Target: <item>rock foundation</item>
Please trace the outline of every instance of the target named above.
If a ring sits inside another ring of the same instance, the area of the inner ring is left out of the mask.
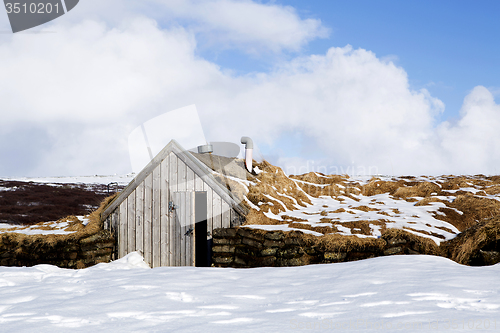
[[[375,239],[372,246],[365,246],[345,248],[327,245],[311,241],[300,232],[267,231],[240,227],[225,229],[216,229],[213,233],[213,240],[212,257],[214,266],[221,267],[260,267],[267,266],[271,267],[296,266],[311,264],[344,262],[365,259],[380,256],[403,254],[436,254],[431,250],[425,248],[411,236],[399,235],[395,237],[390,234],[384,235],[380,239]]]
[[[34,241],[18,241],[14,234],[3,234],[0,238],[0,266],[32,266],[40,264],[49,264],[58,266],[64,268],[85,268],[99,263],[111,261],[114,252],[115,240],[109,231],[102,230],[95,234],[84,238],[76,239],[67,238],[59,240],[57,238],[50,242],[45,242],[40,238]]]

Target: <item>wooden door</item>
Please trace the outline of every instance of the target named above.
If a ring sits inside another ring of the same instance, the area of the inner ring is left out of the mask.
[[[175,263],[172,263],[176,266],[194,266],[195,262],[194,247],[194,224],[195,220],[194,197],[194,192],[182,191],[184,192],[173,192],[173,202],[174,206],[173,213],[174,217],[173,222],[175,225],[175,234],[173,235],[174,239]]]

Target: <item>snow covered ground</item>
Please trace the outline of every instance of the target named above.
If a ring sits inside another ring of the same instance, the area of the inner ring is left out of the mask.
[[[445,258],[429,256],[402,256],[382,257],[355,262],[280,268],[233,269],[215,268],[173,267],[148,268],[136,252],[120,260],[81,270],[61,269],[47,264],[28,268],[0,267],[0,327],[2,332],[236,332],[320,332],[324,331],[361,332],[445,332],[500,331],[500,288],[498,282],[500,265],[481,267],[462,266]]]
[[[54,234],[63,235],[70,234],[76,232],[76,230],[66,230],[71,226],[68,220],[61,219],[63,220],[58,221],[42,222],[34,225],[28,226],[23,226],[15,225],[4,223],[0,223],[0,233],[16,233],[30,235],[45,235]],[[75,216],[83,225],[87,225],[89,221],[89,215],[85,216]]]
[[[463,266],[445,258],[428,256],[398,256],[382,257],[354,262],[279,268],[234,269],[181,267],[163,267],[150,269],[136,252],[120,260],[80,270],[61,269],[51,265],[40,265],[33,267],[0,267],[0,332],[262,332],[359,332],[468,332],[477,331],[500,332],[500,265],[477,267]],[[288,210],[285,215],[307,219],[306,224],[319,225],[327,218],[343,233],[350,234],[349,230],[340,227],[345,220],[377,221],[382,218],[400,228],[413,221],[422,221],[422,231],[428,226],[448,240],[458,231],[447,225],[450,232],[443,229],[443,221],[436,218],[443,203],[434,201],[422,206],[384,194],[367,197],[353,194],[338,200],[322,197],[310,197],[312,204],[294,211]],[[135,175],[122,176],[19,179],[53,184],[68,183],[108,183],[117,181],[125,186]],[[460,186],[461,191],[477,192],[479,188]],[[500,193],[481,195],[499,201]],[[281,224],[262,228],[288,228],[288,224]],[[377,228],[374,224],[372,236],[377,237]],[[459,190],[447,190],[449,197]],[[355,209],[363,206],[370,208],[365,210]],[[30,226],[25,232],[35,232]],[[58,225],[53,229],[65,229]]]
[[[22,233],[50,234],[49,230],[54,230],[53,234],[62,234],[66,226],[62,223],[49,222],[73,215],[85,215],[97,209],[104,198],[124,188],[134,178],[135,174],[126,175],[96,176],[62,177],[16,178],[0,178],[0,217],[0,233],[7,231],[11,232],[23,229]],[[31,225],[39,222],[45,222],[45,225],[34,226],[27,229],[18,226],[23,225]],[[34,232],[35,229],[45,231],[39,232]],[[13,228],[17,230],[7,230]]]
[[[136,175],[137,174],[131,173],[130,174],[120,175],[104,175],[82,176],[39,177],[28,177],[6,178],[1,178],[4,180],[10,180],[32,182],[48,184],[48,185],[55,184],[81,183],[86,184],[102,184],[106,185],[113,182],[117,182],[119,185],[124,186],[129,184],[131,180],[133,180]]]

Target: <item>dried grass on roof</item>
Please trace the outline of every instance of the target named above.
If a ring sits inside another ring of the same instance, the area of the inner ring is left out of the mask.
[[[486,194],[491,195],[495,195],[500,193],[500,185],[492,185],[492,186],[487,188],[484,190]]]
[[[474,264],[474,260],[480,260],[483,252],[488,250],[493,251],[500,251],[500,216],[496,216],[485,220],[473,226],[445,244],[443,244],[443,248],[447,251],[446,255],[453,260],[461,264],[469,265]]]
[[[415,206],[425,206],[430,204],[434,202],[439,202],[447,204],[446,203],[448,202],[439,198],[433,197],[427,196],[429,197],[426,197],[416,203]]]
[[[320,216],[321,223],[329,223],[333,225],[314,227],[315,224],[307,224],[301,219],[285,216],[279,221],[255,213],[247,223],[254,220],[261,224],[288,223],[290,227],[316,231],[327,235],[317,237],[309,235],[305,236],[310,242],[324,245],[328,243],[331,249],[355,249],[360,252],[364,247],[380,244],[384,241],[373,237],[365,238],[335,234],[335,223],[342,223],[343,227],[350,228],[352,234],[373,235],[373,228],[369,225],[379,225],[383,240],[395,237],[402,237],[421,253],[438,255],[446,251],[454,252],[453,258],[462,263],[471,262],[470,258],[476,256],[482,245],[474,246],[475,242],[482,244],[496,242],[498,225],[493,224],[477,229],[485,219],[500,215],[500,202],[485,195],[500,194],[500,176],[487,177],[482,175],[468,176],[415,177],[411,176],[393,178],[386,181],[374,176],[368,183],[361,185],[350,180],[348,176],[338,175],[327,175],[311,172],[303,175],[289,176],[301,190],[314,197],[329,196],[341,202],[349,198],[358,201],[358,195],[370,196],[384,194],[409,202],[413,202],[416,207],[440,203],[439,209],[432,213],[435,218],[448,222],[461,232],[466,231],[471,240],[458,245],[457,240],[462,240],[462,234],[450,241],[442,242],[442,249],[429,236],[444,239],[442,235],[418,228],[419,216],[415,215],[414,227],[409,227],[405,230],[390,228],[388,220],[343,222],[331,217],[336,213],[353,213],[357,210],[366,211],[378,211],[370,205],[355,207],[351,210],[342,208],[331,210],[324,206],[316,212],[302,212],[306,220],[308,215]],[[277,168],[268,165],[260,168],[271,174],[259,174],[259,184],[260,192],[251,190],[254,201],[251,201],[264,210],[278,214],[285,208],[279,204],[281,201],[288,211],[298,208],[270,190],[266,192],[267,188],[262,182],[266,182],[271,186],[286,179],[277,180],[275,174]],[[453,229],[443,226],[433,226],[449,233],[455,233]],[[374,199],[372,204],[384,204]],[[266,193],[271,197],[255,195]],[[400,214],[399,210],[393,209],[394,213]],[[378,214],[389,215],[379,210]]]
[[[379,209],[373,208],[367,206],[361,205],[363,206],[352,207],[352,209],[358,210],[366,212],[371,211],[380,211]]]
[[[461,226],[460,231],[463,231],[473,226],[478,222],[486,218],[490,218],[500,214],[500,201],[494,200],[495,199],[482,198],[472,195],[469,193],[465,195],[458,195],[454,201],[448,204],[449,206],[463,212],[463,214],[455,217],[456,221],[460,222]]]
[[[428,235],[440,239],[444,240],[446,239],[445,236],[425,230],[418,229],[414,228],[406,227],[408,226],[402,226],[403,230],[408,230],[415,233]]]
[[[343,188],[340,186],[345,186],[348,176],[344,175],[325,175],[321,173],[314,172],[310,172],[303,175],[293,175],[289,178],[299,180],[297,183],[300,188],[310,195],[314,197],[325,196],[335,197],[341,194]]]
[[[287,177],[281,168],[273,166],[266,161],[256,165],[262,172],[258,174],[255,178],[256,185],[250,187],[247,197],[252,203],[261,207],[261,211],[266,212],[270,211],[274,214],[278,214],[287,210],[291,210],[296,209],[295,205],[305,206],[311,203],[306,194],[298,187],[294,181]]]
[[[344,236],[337,234],[328,234],[321,237],[315,237],[317,238],[314,243],[320,249],[323,251],[334,252],[347,252],[354,251],[358,252],[369,251],[381,251],[386,244],[385,240],[378,238],[362,238],[355,236]]]
[[[389,181],[383,181],[378,178],[373,178],[361,188],[361,193],[365,196],[371,196],[386,193],[394,194],[401,185],[405,184],[403,180],[397,182]]]
[[[341,184],[345,182],[349,177],[345,175],[325,175],[321,173],[314,172],[310,172],[302,175],[291,175],[290,178],[299,180],[312,183],[323,185],[328,184]]]
[[[251,209],[247,215],[246,218],[245,225],[273,225],[289,223],[289,221],[272,219],[264,215],[262,211],[258,211],[253,209]]]
[[[337,228],[333,226],[311,226],[313,225],[297,222],[293,222],[288,225],[291,228],[308,230],[316,232],[323,234],[335,233],[339,232]]]
[[[309,220],[300,218],[297,217],[294,217],[286,215],[283,215],[281,216],[283,220],[287,221],[298,222],[306,222]]]
[[[467,187],[469,187],[470,180],[463,176],[447,176],[443,178],[445,179],[441,184],[443,190],[456,190],[460,188]]]
[[[372,235],[372,230],[373,232],[371,225],[377,226],[381,226],[380,231],[383,232],[386,230],[386,222],[384,221],[370,220],[371,221],[363,220],[355,220],[357,221],[346,222],[342,222],[342,226],[347,227],[351,229],[351,233],[356,234],[368,235]],[[355,230],[358,229],[360,230]]]
[[[429,182],[422,182],[417,185],[411,186],[401,186],[393,193],[394,197],[406,198],[409,197],[427,197],[433,193],[437,194],[441,192],[441,188],[437,184]]]

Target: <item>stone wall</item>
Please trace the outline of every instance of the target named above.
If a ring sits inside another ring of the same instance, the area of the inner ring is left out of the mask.
[[[438,254],[437,247],[409,233],[398,231],[389,231],[380,238],[360,239],[355,236],[325,237],[321,239],[315,236],[306,235],[301,232],[295,231],[286,232],[280,231],[267,231],[242,227],[219,229],[214,230],[213,236],[212,259],[214,266],[221,267],[266,267],[297,266],[309,264],[344,262],[370,258],[380,256],[402,254]]]
[[[108,230],[102,230],[94,234],[83,238],[76,239],[65,237],[54,237],[58,235],[51,235],[50,241],[44,240],[44,236],[33,239],[26,237],[23,238],[14,233],[2,234],[0,238],[0,266],[33,266],[39,264],[49,264],[58,266],[64,268],[85,268],[103,262],[107,262],[111,261],[113,255],[115,244],[115,240]]]

